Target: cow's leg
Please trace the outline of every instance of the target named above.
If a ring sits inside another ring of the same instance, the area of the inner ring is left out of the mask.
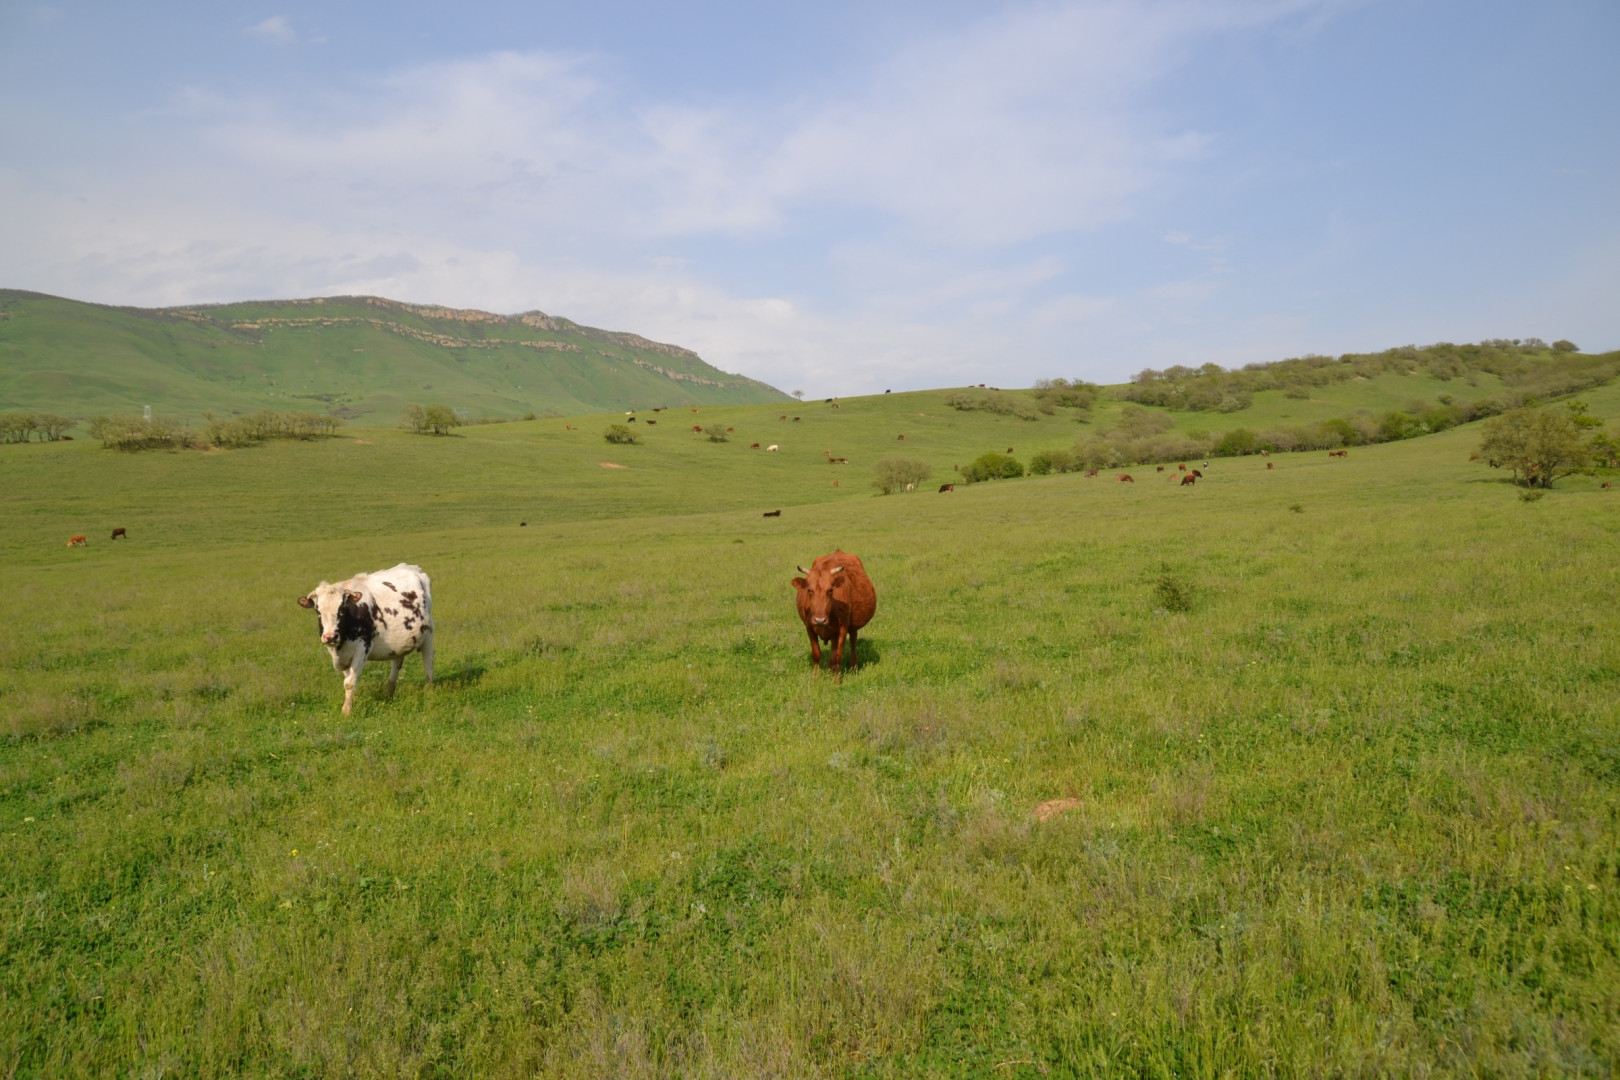
[[[344,675],[345,698],[342,713],[346,716],[351,713],[355,695],[356,684],[365,664],[365,657],[358,649]]]
[[[858,647],[858,630],[853,627],[849,629],[848,652],[848,666],[852,669],[859,666]]]
[[[810,641],[812,666],[819,669],[821,664],[822,658],[820,641],[814,630],[807,626],[806,628]]]
[[[403,656],[397,656],[392,659],[386,686],[386,696],[391,699],[394,695],[396,689],[397,681],[403,665]]]
[[[842,661],[844,647],[848,632],[847,627],[840,626],[833,644],[831,658],[836,682],[840,683],[843,670]]]
[[[430,628],[425,634],[420,649],[424,665],[427,685],[431,686],[433,681],[433,661],[434,653],[433,634]]]

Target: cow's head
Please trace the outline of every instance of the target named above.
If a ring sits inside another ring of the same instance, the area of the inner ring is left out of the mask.
[[[808,612],[812,625],[825,627],[829,622],[833,605],[841,600],[840,594],[846,580],[843,565],[823,566],[814,565],[808,570],[801,566],[797,568],[805,576],[792,579],[792,583],[807,601]]]
[[[345,609],[349,609],[363,599],[361,593],[345,589],[340,585],[324,582],[297,601],[300,606],[317,612],[321,642],[329,646],[338,646],[341,642],[340,624],[344,619]]]

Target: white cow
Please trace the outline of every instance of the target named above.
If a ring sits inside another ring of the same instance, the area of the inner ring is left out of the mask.
[[[321,640],[330,653],[334,670],[344,674],[345,695],[342,713],[350,714],[358,679],[368,659],[393,661],[387,683],[387,696],[393,695],[405,656],[413,652],[421,652],[428,686],[433,679],[433,633],[430,578],[419,566],[402,563],[388,569],[355,576],[338,584],[323,582],[297,603],[318,613]]]
[[[779,450],[779,446],[776,444],[772,444],[766,448],[768,452],[774,452]]]

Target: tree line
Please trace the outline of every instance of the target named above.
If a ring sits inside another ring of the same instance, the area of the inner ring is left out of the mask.
[[[39,412],[13,411],[0,414],[0,443],[20,443],[30,441],[36,437],[41,441],[59,441],[75,421],[71,418],[51,413]]]

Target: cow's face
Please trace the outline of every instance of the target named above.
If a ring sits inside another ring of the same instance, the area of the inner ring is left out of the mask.
[[[801,595],[801,607],[807,608],[812,626],[827,626],[831,617],[833,606],[841,601],[841,592],[847,587],[842,565],[828,566],[813,566],[809,571],[802,567],[797,568],[806,576],[792,579],[792,583]]]
[[[343,619],[344,609],[363,599],[359,593],[345,590],[340,586],[322,582],[317,588],[298,600],[299,606],[316,611],[318,618],[318,624],[322,643],[332,647],[341,644],[340,623]]]

